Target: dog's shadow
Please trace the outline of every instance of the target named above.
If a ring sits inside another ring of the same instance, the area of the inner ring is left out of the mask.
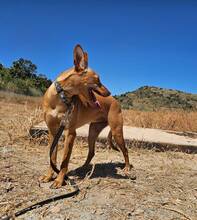
[[[92,179],[95,178],[102,177],[100,178],[105,178],[109,177],[119,179],[127,179],[128,177],[124,175],[122,169],[124,168],[124,164],[122,163],[98,163],[97,165],[96,163],[92,174],[90,178]],[[85,178],[86,176],[92,172],[93,166],[94,165],[90,165],[87,167],[80,167],[73,170],[68,173],[69,176],[75,176],[81,179]]]

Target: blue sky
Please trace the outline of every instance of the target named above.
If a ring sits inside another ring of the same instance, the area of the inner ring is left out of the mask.
[[[99,74],[103,83],[111,90],[112,94],[119,94],[124,92],[133,90],[141,86],[146,85],[177,89],[193,93],[197,93],[197,1],[193,0],[173,0],[169,1],[135,0],[96,0],[71,1],[61,0],[31,0],[27,1],[19,0],[0,0],[0,62],[9,67],[13,61],[21,57],[32,60],[38,67],[38,72],[46,75],[53,80],[61,71],[65,70],[73,65],[73,47],[79,42],[89,55],[89,66]]]

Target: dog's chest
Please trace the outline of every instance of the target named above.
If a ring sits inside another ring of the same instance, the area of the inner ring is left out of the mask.
[[[65,111],[65,108],[62,108],[61,106],[61,108],[57,106],[55,107],[57,108],[51,109],[49,115],[50,113],[51,117],[61,119],[65,113],[66,109]]]
[[[50,111],[50,115],[55,118],[58,117],[59,112],[58,111],[56,108],[54,109],[53,109]]]

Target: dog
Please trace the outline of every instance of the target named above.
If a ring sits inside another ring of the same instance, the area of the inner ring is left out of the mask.
[[[88,140],[88,145],[89,149],[87,158],[83,166],[88,166],[95,154],[95,142],[100,132],[109,124],[111,130],[108,138],[113,137],[119,148],[122,152],[125,160],[125,166],[124,171],[127,176],[132,166],[129,162],[128,150],[125,146],[123,135],[123,119],[120,105],[116,99],[110,95],[108,90],[101,82],[98,75],[92,69],[88,68],[88,54],[84,51],[80,45],[76,45],[74,49],[74,67],[68,70],[63,72],[57,77],[56,82],[58,82],[67,98],[67,101],[74,101],[74,106],[67,134],[67,138],[65,138],[63,156],[59,174],[54,181],[51,187],[54,188],[58,188],[62,186],[64,182],[64,178],[68,171],[68,166],[73,146],[74,140],[76,136],[76,129],[90,122]],[[44,95],[43,102],[44,119],[47,125],[49,132],[49,144],[51,144],[59,128],[61,119],[67,110],[67,108],[60,98],[54,83],[53,82]],[[42,176],[41,180],[44,182],[52,181],[54,172],[50,166],[46,175]],[[56,164],[57,152],[57,146],[51,157],[54,164]]]

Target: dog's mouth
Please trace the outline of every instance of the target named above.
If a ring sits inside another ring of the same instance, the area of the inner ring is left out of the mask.
[[[98,100],[97,100],[95,95],[94,92],[98,93],[100,96],[100,92],[99,92],[96,90],[92,88],[88,88],[90,89],[88,90],[91,101],[93,102],[95,107],[100,108],[101,108],[101,106]]]

